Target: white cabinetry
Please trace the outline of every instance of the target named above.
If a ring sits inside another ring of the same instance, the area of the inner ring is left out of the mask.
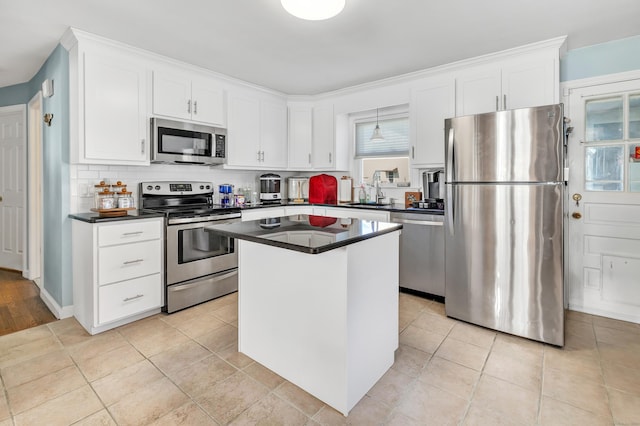
[[[340,163],[337,158],[335,120],[333,104],[318,104],[314,105],[298,104],[289,104],[289,160],[288,165],[290,170],[333,170],[348,169],[348,165]]]
[[[225,123],[224,110],[224,92],[221,86],[213,79],[199,78],[195,76],[175,74],[158,71],[153,72],[153,114],[157,115],[200,122],[223,127]]]
[[[159,312],[163,304],[163,235],[164,223],[162,218],[105,222],[94,224],[73,220],[73,284],[74,316],[90,334],[95,334]]]
[[[70,139],[70,161],[74,163],[97,164],[148,165],[149,161],[149,150],[147,104],[147,68],[135,55],[125,50],[105,45],[90,39],[67,37],[65,42],[69,49]]]
[[[348,219],[349,218],[366,220],[388,222],[390,215],[388,211],[376,210],[353,207],[336,207],[314,206],[313,209],[313,214],[316,215]]]
[[[313,168],[312,155],[313,111],[312,106],[298,105],[290,105],[288,109],[289,126],[288,143],[289,152],[288,163],[289,169],[296,170],[305,170]]]
[[[411,159],[413,167],[424,166],[442,166],[445,160],[444,155],[444,119],[455,116],[455,81],[452,76],[443,78],[434,78],[423,81],[412,89],[410,106],[411,146]]]
[[[285,207],[270,207],[268,208],[264,208],[246,209],[242,211],[241,221],[245,221],[257,220],[261,219],[279,217],[285,216]],[[295,212],[291,214],[296,214]]]
[[[316,105],[313,109],[313,147],[312,151],[313,165],[315,169],[330,170],[335,170],[336,166],[335,159],[335,130],[334,111],[333,104],[328,104],[324,105]]]
[[[555,56],[546,52],[523,54],[491,63],[470,68],[456,73],[456,115],[460,116],[502,110],[545,105],[559,102],[558,82],[558,61],[556,48]]]
[[[277,168],[282,169],[287,167],[287,110],[285,100],[261,99],[257,96],[235,93],[231,93],[229,97],[228,118],[228,154],[227,165],[231,168]]]

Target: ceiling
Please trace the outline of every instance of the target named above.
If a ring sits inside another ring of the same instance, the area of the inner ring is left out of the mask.
[[[278,0],[47,0],[0,0],[0,87],[29,81],[43,64],[69,26],[187,62],[291,95],[312,95],[373,81],[567,34],[568,50],[640,34],[640,0],[446,0],[348,0],[344,11],[336,17],[325,21],[305,21],[286,14]]]

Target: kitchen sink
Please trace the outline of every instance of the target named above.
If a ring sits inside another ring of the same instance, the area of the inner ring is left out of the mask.
[[[354,203],[349,203],[346,205],[350,206],[359,207],[357,206],[364,207],[388,207],[392,205],[389,203],[384,203],[366,202],[364,203],[356,202]]]

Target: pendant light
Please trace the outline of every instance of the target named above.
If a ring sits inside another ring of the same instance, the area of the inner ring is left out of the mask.
[[[376,126],[372,135],[370,139],[371,142],[380,142],[384,141],[384,138],[381,131],[379,127],[378,118],[378,109],[376,109]]]
[[[345,6],[345,0],[281,0],[281,3],[285,10],[296,17],[307,20],[323,20],[331,18],[335,16],[341,12]]]

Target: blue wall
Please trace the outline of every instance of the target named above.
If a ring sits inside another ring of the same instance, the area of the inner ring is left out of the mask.
[[[28,96],[29,90],[29,83],[23,83],[15,85],[0,88],[0,107],[16,105],[22,104],[26,104],[30,99]]]
[[[567,52],[560,62],[560,81],[567,81],[640,69],[640,36],[632,37],[572,50]]]
[[[37,73],[29,82],[0,88],[0,106],[25,104],[41,90],[41,84],[46,79],[52,79],[54,83],[54,96],[43,99],[43,113],[54,113],[52,125],[43,127],[43,254],[44,269],[42,279],[45,289],[61,307],[72,305],[71,232],[71,224],[68,218],[70,202],[69,169],[69,73],[68,52],[59,44]]]
[[[54,95],[43,100],[43,113],[50,113],[54,115],[51,126],[43,126],[43,256],[44,268],[43,281],[45,289],[61,307],[72,305],[71,230],[71,224],[68,215],[70,211],[69,146],[69,71],[68,52],[59,44],[28,84],[29,89],[27,101],[39,91],[44,80],[49,79],[54,80]]]

